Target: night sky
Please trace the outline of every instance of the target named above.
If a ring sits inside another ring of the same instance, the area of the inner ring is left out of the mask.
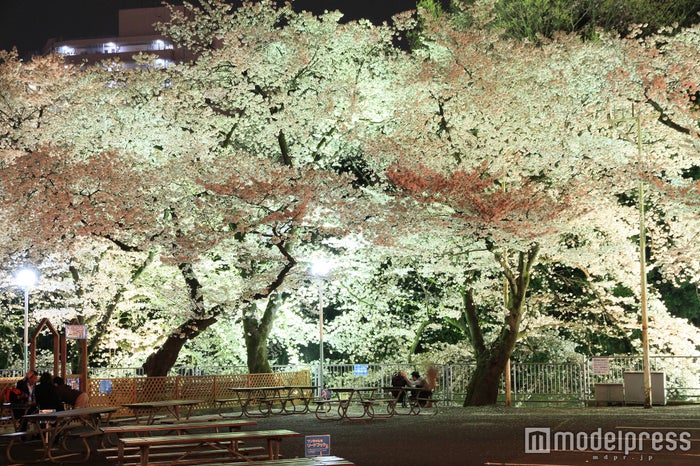
[[[66,39],[89,38],[116,35],[118,30],[118,9],[125,8],[152,7],[161,5],[161,0],[0,0],[0,49],[9,50],[15,45],[22,56],[28,56],[39,53],[50,38]],[[416,0],[295,0],[294,4],[297,9],[309,10],[319,13],[325,10],[339,10],[345,13],[347,19],[355,19],[365,17],[377,22],[390,18],[393,14],[415,8]]]

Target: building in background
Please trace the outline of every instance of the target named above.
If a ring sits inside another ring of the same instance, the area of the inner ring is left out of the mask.
[[[158,55],[155,63],[155,67],[163,67],[179,62],[187,61],[193,58],[185,49],[176,47],[170,40],[156,31],[153,25],[158,22],[167,22],[170,18],[169,9],[162,7],[119,10],[118,31],[118,36],[87,39],[63,40],[50,39],[43,50],[44,54],[61,54],[69,64],[93,64],[105,61],[118,61],[128,68],[136,65],[133,56],[141,53]]]

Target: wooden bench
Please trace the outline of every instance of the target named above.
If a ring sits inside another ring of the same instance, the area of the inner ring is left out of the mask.
[[[13,432],[0,434],[0,438],[6,439],[10,440],[9,441],[6,448],[6,456],[10,464],[17,463],[19,462],[12,457],[12,448],[16,441],[29,439],[33,434],[28,432],[22,431],[17,432]]]
[[[142,436],[146,434],[159,433],[163,434],[172,433],[179,434],[190,433],[196,430],[204,430],[211,429],[218,433],[223,429],[230,431],[239,431],[242,427],[255,425],[255,421],[245,420],[226,420],[219,418],[218,420],[206,422],[184,422],[168,424],[158,424],[148,425],[140,424],[113,426],[109,426],[101,428],[107,442],[103,442],[103,447],[97,451],[106,454],[113,453],[117,453],[117,448],[118,440],[129,434],[133,434],[136,436]],[[117,442],[109,442],[109,435],[113,435],[117,437]],[[106,443],[113,445],[113,447],[107,447]]]
[[[211,456],[213,451],[220,458],[225,456],[231,459],[247,460],[239,448],[239,441],[264,440],[267,444],[265,459],[279,459],[279,451],[281,442],[283,438],[300,436],[301,434],[288,430],[280,429],[279,430],[245,431],[190,434],[146,437],[120,438],[117,458],[107,458],[117,461],[121,464],[134,464],[126,461],[125,451],[130,448],[139,448],[138,464],[145,466],[156,464],[151,460],[151,447],[172,447],[175,451],[179,446],[179,454],[176,458],[178,464],[200,464],[207,461],[201,457],[207,455]]]
[[[12,424],[15,430],[19,430],[21,427],[21,417],[29,412],[32,406],[25,403],[12,403],[6,402],[2,404],[2,417],[0,421],[5,424]]]
[[[191,416],[185,420],[172,417],[165,417],[159,420],[159,424],[170,424],[189,423],[208,422],[212,422],[224,419],[224,417],[218,414],[207,414],[201,415]]]
[[[246,464],[255,465],[261,465],[298,466],[322,466],[326,465],[331,466],[353,466],[355,464],[343,458],[335,456],[325,456],[323,457],[301,458],[287,458],[272,460],[260,460],[250,461]],[[219,463],[217,464],[211,464],[207,466],[230,466],[230,463]]]
[[[113,425],[130,424],[138,423],[140,419],[134,416],[129,416],[125,417],[110,418],[109,425]],[[160,421],[167,418],[165,415],[157,415],[153,417],[154,421]]]

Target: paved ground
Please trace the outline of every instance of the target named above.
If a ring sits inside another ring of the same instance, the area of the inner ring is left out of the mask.
[[[555,408],[537,407],[515,408],[498,407],[480,408],[443,408],[438,415],[403,416],[382,420],[360,421],[319,421],[312,415],[277,416],[257,420],[259,428],[287,428],[301,433],[303,437],[283,440],[281,453],[287,457],[304,456],[304,435],[330,434],[331,453],[352,460],[359,466],[382,465],[424,465],[429,466],[476,465],[612,465],[650,464],[659,466],[700,464],[700,405],[658,407],[646,410],[641,407]],[[550,452],[529,453],[525,449],[542,450],[546,445],[546,432],[542,429],[549,429]],[[96,454],[88,464],[99,466],[111,464]],[[526,443],[526,429],[537,429],[536,434],[543,434],[538,444],[534,434]],[[8,464],[3,454],[0,465]]]

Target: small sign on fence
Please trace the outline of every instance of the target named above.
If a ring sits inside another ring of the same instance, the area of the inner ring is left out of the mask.
[[[609,357],[592,357],[593,371],[593,375],[609,375]]]
[[[330,456],[330,437],[329,433],[324,435],[313,435],[305,436],[305,455],[307,458],[311,457],[315,457]]]
[[[368,375],[368,364],[355,364],[353,368],[353,374],[356,376],[364,376]]]
[[[112,393],[112,381],[110,380],[100,380],[99,385],[99,391],[100,395],[108,395]]]

